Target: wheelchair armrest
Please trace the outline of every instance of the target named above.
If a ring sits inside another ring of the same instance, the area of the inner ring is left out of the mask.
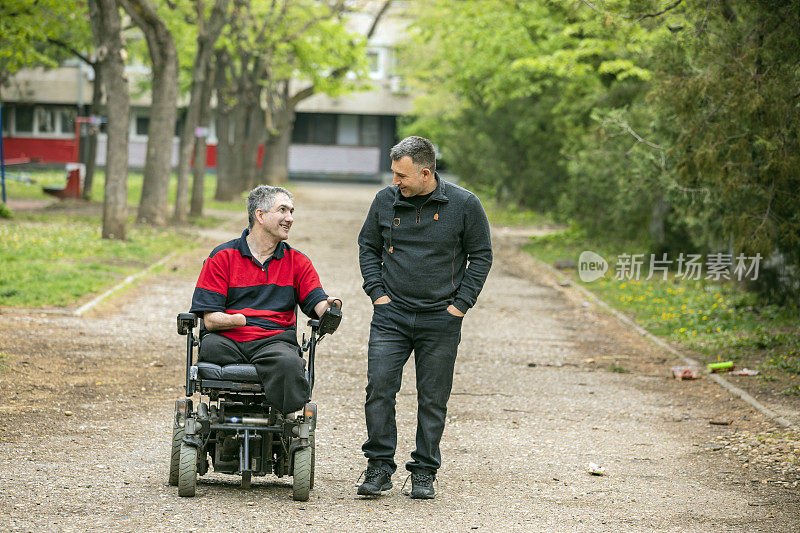
[[[187,335],[193,328],[197,326],[198,322],[198,318],[196,314],[192,313],[180,313],[177,317],[177,330],[179,335]]]
[[[334,333],[340,324],[342,317],[342,311],[340,307],[330,307],[325,312],[318,322],[318,331],[321,336]]]

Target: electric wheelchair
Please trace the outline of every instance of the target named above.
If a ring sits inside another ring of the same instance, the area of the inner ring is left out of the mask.
[[[293,476],[293,499],[306,502],[314,483],[316,407],[309,397],[301,414],[285,417],[276,409],[268,404],[254,366],[250,364],[237,364],[222,366],[205,362],[194,362],[194,352],[202,341],[193,333],[200,319],[193,313],[180,313],[177,318],[177,334],[186,336],[186,365],[185,398],[177,399],[175,404],[169,477],[169,484],[177,486],[180,497],[195,496],[197,477],[208,473],[209,461],[214,472],[241,475],[241,488],[250,488],[252,476],[263,476],[273,473],[278,477]],[[307,321],[312,331],[307,340],[305,334],[298,349],[301,356],[307,355],[306,375],[312,392],[314,384],[314,362],[316,346],[324,336],[335,332],[341,320],[341,301],[337,300],[320,318]],[[193,398],[196,392],[200,395],[195,409]]]

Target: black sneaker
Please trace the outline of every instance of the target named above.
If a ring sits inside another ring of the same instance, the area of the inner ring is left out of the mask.
[[[392,486],[389,473],[383,469],[378,467],[369,467],[363,472],[364,482],[358,487],[357,494],[365,496],[380,496],[383,491],[391,490]]]
[[[435,481],[435,475],[430,473],[421,472],[411,474],[412,489],[409,496],[414,499],[433,499],[435,496],[435,491],[432,483]]]

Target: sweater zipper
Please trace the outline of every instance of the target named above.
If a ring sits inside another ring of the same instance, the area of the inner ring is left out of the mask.
[[[430,198],[428,198],[420,207],[417,211],[416,216],[416,223],[418,223],[420,222],[421,212],[422,208],[432,199]]]

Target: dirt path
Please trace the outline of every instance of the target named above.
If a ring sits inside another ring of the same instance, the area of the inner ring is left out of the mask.
[[[290,479],[256,478],[250,491],[237,487],[238,478],[211,474],[201,479],[196,499],[181,499],[167,481],[172,401],[180,396],[183,379],[183,338],[175,334],[175,314],[187,308],[200,263],[215,242],[208,240],[196,251],[175,259],[161,272],[81,318],[52,315],[0,314],[0,351],[9,355],[0,364],[0,529],[19,530],[272,530],[500,531],[797,531],[800,525],[797,469],[780,465],[797,450],[780,448],[782,462],[759,461],[744,449],[771,427],[762,417],[706,380],[678,383],[666,376],[673,361],[543,274],[508,241],[496,239],[496,262],[477,307],[467,315],[443,444],[439,494],[434,501],[412,501],[400,492],[405,474],[394,476],[395,489],[377,501],[355,497],[355,482],[365,463],[359,447],[365,438],[363,407],[370,302],[360,289],[355,238],[374,187],[302,185],[296,188],[297,215],[290,242],[313,258],[328,292],[345,300],[345,320],[336,335],[319,345],[315,399],[319,406],[317,482],[309,503],[292,502]],[[398,403],[399,463],[403,463],[414,445],[415,409],[413,367],[409,363]],[[236,236],[246,222],[242,219],[205,237]],[[587,462],[603,464],[608,475],[597,478],[586,473]],[[612,363],[633,373],[608,372]],[[721,419],[734,421],[726,427],[708,424]]]

